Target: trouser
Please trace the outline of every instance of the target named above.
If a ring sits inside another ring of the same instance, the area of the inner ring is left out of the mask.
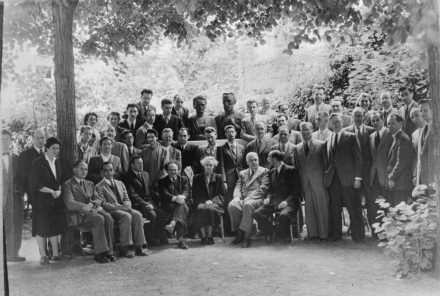
[[[170,219],[176,221],[175,227],[176,237],[178,238],[182,238],[187,232],[187,217],[189,212],[189,208],[187,204],[186,203],[180,204],[174,202],[164,207],[163,210],[172,218]]]
[[[152,243],[153,240],[158,238],[160,239],[165,227],[166,223],[166,213],[155,205],[153,204],[154,209],[147,208],[146,205],[134,205],[133,208],[141,212],[144,217],[150,221],[150,222],[144,225],[144,234],[146,239],[148,243]]]
[[[309,238],[318,238],[325,239],[328,237],[329,227],[329,200],[328,193],[323,184],[320,188],[314,187],[311,184],[309,180],[303,191],[305,202],[305,213],[307,229],[307,233]]]
[[[225,234],[230,235],[231,231],[232,233],[231,226],[231,221],[228,210],[228,206],[230,202],[231,202],[233,198],[233,194],[237,180],[238,180],[238,175],[234,174],[231,174],[226,176],[227,180],[227,184],[226,199],[223,205],[224,211],[224,230]]]
[[[387,200],[390,204],[391,207],[395,207],[396,206],[400,203],[402,202],[409,203],[411,199],[412,190],[411,189],[409,190],[388,190]]]
[[[253,218],[257,221],[259,229],[260,229],[267,235],[272,235],[274,232],[276,230],[277,236],[281,237],[285,237],[289,235],[290,229],[290,224],[292,219],[296,220],[298,211],[298,206],[295,207],[291,205],[287,206],[281,210],[277,208],[270,204],[266,205],[263,205],[256,209],[253,214]],[[279,224],[277,229],[275,228],[270,219],[270,218],[275,212],[279,212],[278,222]]]
[[[132,209],[128,211],[118,210],[111,212],[111,216],[113,217],[119,228],[120,242],[121,246],[125,247],[130,245],[141,246],[146,244],[145,236],[143,230],[143,226],[142,215],[139,211]]]
[[[23,212],[24,204],[22,198],[15,198],[11,196],[7,199],[5,207],[3,211],[4,215],[5,232],[6,254],[7,258],[13,258],[17,256],[19,251],[21,247],[22,236],[23,216]]]
[[[231,221],[231,230],[236,231],[239,229],[243,231],[248,234],[251,232],[252,228],[253,217],[252,217],[254,210],[258,208],[262,205],[263,201],[262,199],[243,200],[239,199],[237,200],[233,200],[229,203],[228,210]]]
[[[113,253],[114,233],[114,221],[112,217],[109,213],[104,212],[96,213],[88,212],[84,214],[83,220],[79,226],[86,229],[90,229],[92,234],[94,247],[94,252],[97,254],[109,251],[111,253]]]
[[[354,240],[360,240],[364,238],[365,234],[365,230],[363,225],[363,221],[361,199],[352,186],[343,186],[340,181],[340,180],[336,171],[334,177],[329,189],[330,200],[330,211],[329,236],[337,240],[342,239],[342,204],[343,202],[348,211],[350,219],[350,223],[351,235]]]

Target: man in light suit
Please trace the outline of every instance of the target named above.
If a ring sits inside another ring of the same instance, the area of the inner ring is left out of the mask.
[[[371,194],[366,201],[368,222],[371,226],[378,221],[377,218],[377,212],[380,208],[378,204],[374,201],[380,196],[386,198],[387,194],[386,185],[388,154],[393,140],[388,128],[384,126],[384,122],[383,113],[379,112],[374,112],[371,116],[371,123],[375,131],[370,136],[370,146],[371,156],[369,168],[369,185],[371,188]],[[372,231],[372,236],[376,237],[373,227],[371,227]]]
[[[414,123],[411,119],[410,116],[411,110],[416,109],[418,109],[418,103],[413,100],[414,94],[414,89],[404,86],[399,89],[400,96],[404,102],[404,105],[399,109],[400,115],[404,120],[402,129],[410,138],[412,134],[415,131],[416,127]]]
[[[184,101],[184,97],[182,95],[176,94],[173,98],[173,102],[174,104],[171,113],[172,114],[182,119],[183,124],[186,128],[188,124],[189,113],[189,109],[183,106]]]
[[[305,212],[308,236],[309,240],[318,239],[324,240],[328,238],[329,206],[329,200],[328,193],[324,185],[324,170],[326,166],[327,158],[326,144],[322,141],[318,140],[312,138],[313,128],[311,122],[303,122],[300,126],[303,142],[299,144],[295,147],[294,154],[295,166],[298,170],[300,175],[301,185],[302,190],[305,201]]]
[[[267,120],[266,117],[262,116],[257,113],[257,101],[252,99],[247,101],[247,108],[249,112],[249,116],[248,116],[241,121],[241,129],[240,138],[248,142],[250,142],[256,138],[255,124],[259,121],[263,121],[264,122]]]
[[[410,117],[413,122],[414,123],[416,128],[414,132],[410,135],[409,135],[411,139],[416,150],[419,142],[420,137],[426,124],[425,120],[423,118],[419,108],[415,109],[412,109],[410,113]]]
[[[305,110],[306,112],[305,117],[305,121],[311,122],[315,130],[317,129],[316,122],[315,118],[316,118],[318,112],[321,111],[325,111],[329,113],[330,113],[331,109],[329,105],[324,103],[325,99],[325,88],[321,85],[317,85],[313,88],[313,92],[314,104],[310,106]]]
[[[414,148],[408,135],[402,130],[404,122],[403,117],[398,114],[391,114],[388,119],[388,127],[391,134],[392,134],[393,140],[388,156],[387,175],[387,188],[389,193],[387,198],[392,208],[401,202],[407,202],[411,198],[411,194],[413,187],[413,164],[416,156]]]
[[[435,166],[433,150],[434,150],[434,132],[432,129],[433,112],[432,107],[432,100],[420,100],[420,110],[423,117],[426,122],[425,126],[422,130],[418,143],[417,150],[416,182],[417,186],[419,184],[431,185],[430,184],[435,182]]]
[[[116,130],[112,125],[108,125],[106,130],[105,132],[105,136],[111,139],[112,139],[112,143],[111,154],[116,156],[120,158],[121,164],[122,172],[126,172],[128,170],[129,164],[129,154],[127,146],[123,143],[115,141],[116,131]],[[93,145],[93,149],[94,149],[99,152],[98,154],[102,154],[102,149],[101,145],[100,140],[96,140]],[[97,154],[95,154],[91,153],[89,159],[90,161],[90,158],[97,155]]]
[[[146,242],[143,230],[143,220],[142,215],[139,211],[132,209],[125,185],[120,181],[113,178],[114,171],[112,163],[108,162],[105,162],[102,167],[102,172],[103,178],[95,187],[97,195],[101,202],[101,205],[105,211],[109,212],[119,227],[121,248],[120,253],[121,257],[132,258],[135,256],[144,256],[148,255],[142,249]],[[133,250],[131,250],[131,246],[133,246]]]
[[[95,184],[102,180],[101,172],[103,163],[108,162],[112,163],[114,173],[113,177],[118,179],[123,174],[120,158],[112,154],[111,155],[112,147],[114,142],[112,138],[106,137],[102,137],[100,140],[101,151],[100,155],[96,156],[90,158],[88,165],[88,170],[87,179],[91,181]]]
[[[181,118],[175,115],[171,114],[173,105],[173,102],[169,99],[162,99],[161,103],[162,111],[163,113],[156,116],[155,123],[154,121],[153,127],[158,133],[159,140],[162,138],[162,131],[166,128],[172,129],[174,136],[173,140],[177,140],[178,132],[180,128],[184,127],[183,122]]]
[[[162,132],[162,147],[168,150],[169,160],[174,162],[178,164],[179,170],[180,171],[181,171],[182,165],[182,158],[181,151],[171,145],[173,142],[173,130],[169,128],[165,128]]]
[[[365,236],[363,222],[361,198],[359,192],[355,189],[360,189],[361,187],[363,173],[362,168],[362,155],[358,144],[357,143],[355,134],[346,131],[342,129],[342,117],[338,114],[332,114],[330,119],[333,130],[332,137],[327,141],[328,165],[324,175],[324,184],[329,190],[330,211],[329,234],[329,240],[334,241],[342,239],[342,217],[341,215],[343,202],[347,209],[350,217],[351,236],[354,241],[359,242],[363,240]]]
[[[101,206],[101,201],[96,195],[93,182],[85,180],[88,170],[86,161],[80,160],[75,163],[73,170],[73,177],[66,181],[62,187],[62,195],[67,211],[67,215],[69,226],[84,228],[92,232],[95,256],[95,262],[102,263],[115,262],[116,258],[114,255],[113,245],[114,241],[114,223],[113,219],[109,213],[105,212]]]
[[[289,131],[289,139],[288,139],[291,143],[295,145],[301,142],[302,141],[301,134],[301,133],[296,130],[290,129],[289,125],[288,124],[288,119],[287,115],[283,114],[279,114],[276,118],[276,128],[273,128],[273,132],[272,133],[268,133],[269,137],[270,135],[274,141],[279,141],[279,129],[283,126],[284,126],[288,127]]]
[[[239,174],[238,180],[233,193],[233,200],[229,203],[228,210],[231,221],[231,231],[237,231],[237,236],[232,242],[232,244],[238,244],[242,243],[242,247],[246,248],[250,247],[250,236],[252,228],[253,217],[252,216],[254,211],[262,205],[268,191],[269,183],[268,169],[259,166],[259,162],[258,155],[254,152],[249,152],[246,156],[246,161],[249,168],[241,171]]]
[[[276,150],[280,151],[283,155],[283,159],[281,160],[286,164],[292,166],[294,165],[294,149],[295,145],[290,142],[289,139],[289,131],[287,127],[283,126],[279,128],[279,132],[277,136],[279,137],[279,142],[271,147],[271,151]]]
[[[233,194],[238,177],[240,171],[244,169],[245,163],[245,148],[240,144],[235,141],[236,134],[236,130],[233,125],[229,125],[225,127],[225,133],[227,138],[227,142],[223,145],[218,148],[221,155],[220,159],[221,161],[218,166],[221,170],[223,181],[226,185],[227,190],[226,195],[226,200],[224,204],[226,208],[233,197]],[[230,228],[229,217],[225,207],[225,233],[230,233]]]
[[[255,127],[256,131],[256,139],[247,144],[246,149],[246,154],[253,152],[257,153],[258,158],[261,166],[267,168],[271,165],[269,164],[267,158],[269,153],[272,146],[276,144],[276,141],[270,138],[265,137],[266,131],[266,124],[260,121],[256,123]]]

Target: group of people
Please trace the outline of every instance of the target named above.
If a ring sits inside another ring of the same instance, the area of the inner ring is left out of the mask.
[[[432,117],[432,108],[430,100],[413,101],[413,89],[402,87],[399,92],[404,104],[397,110],[391,96],[388,92],[380,95],[379,105],[372,107],[371,95],[364,93],[359,96],[357,107],[351,110],[342,110],[342,101],[336,98],[326,103],[324,86],[314,86],[312,104],[308,106],[303,120],[290,116],[288,105],[280,104],[276,113],[270,109],[270,101],[264,100],[260,110],[256,100],[247,101],[248,114],[238,112],[235,107],[237,101],[233,93],[224,93],[222,97],[224,112],[214,117],[205,113],[208,100],[203,95],[193,98],[194,115],[190,116],[181,95],[161,101],[161,115],[151,103],[153,91],[142,89],[140,102],[127,104],[123,121],[119,112],[110,112],[107,126],[101,133],[97,128],[98,114],[86,113],[76,149],[77,160],[73,166],[73,172],[63,172],[58,157],[61,144],[56,137],[46,139],[43,130],[33,132],[33,146],[16,156],[10,152],[11,134],[6,130],[2,130],[3,156],[3,175],[4,199],[7,251],[8,261],[23,261],[18,254],[21,242],[21,215],[23,208],[23,194],[27,195],[32,207],[32,232],[37,240],[42,264],[68,259],[60,251],[60,236],[66,235],[66,229],[81,231],[81,241],[92,240],[96,261],[102,263],[114,261],[116,245],[121,257],[145,256],[147,245],[161,246],[168,243],[169,236],[175,234],[178,248],[188,249],[185,237],[199,234],[202,244],[214,244],[213,234],[220,225],[227,234],[235,234],[232,244],[250,247],[254,220],[268,241],[289,236],[292,223],[294,237],[300,237],[303,200],[305,205],[305,219],[308,240],[338,241],[342,239],[342,208],[347,207],[350,220],[350,233],[353,241],[364,241],[365,231],[362,209],[362,196],[365,200],[369,225],[378,222],[376,197],[382,196],[393,206],[410,200],[413,186],[434,183]]]

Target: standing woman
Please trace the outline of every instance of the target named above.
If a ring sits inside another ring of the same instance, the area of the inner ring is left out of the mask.
[[[29,184],[30,189],[35,199],[34,204],[38,209],[33,219],[35,219],[33,225],[37,228],[33,232],[36,236],[37,241],[41,258],[39,263],[43,265],[49,264],[49,259],[55,261],[60,261],[65,258],[59,254],[59,241],[58,237],[62,234],[65,221],[63,212],[64,206],[62,198],[60,199],[62,178],[61,173],[61,167],[57,157],[59,153],[60,143],[57,138],[52,137],[47,139],[45,146],[45,151],[44,155],[35,159],[32,164],[30,173]],[[46,249],[48,239],[52,247],[53,255],[50,259]]]
[[[207,156],[201,160],[201,164],[204,170],[202,174],[196,175],[193,180],[193,188],[192,188],[194,203],[196,208],[195,215],[195,227],[200,230],[201,242],[203,244],[214,244],[212,233],[213,226],[218,226],[220,222],[220,217],[224,212],[223,206],[226,190],[222,179],[222,175],[214,173],[214,169],[218,165],[218,161],[213,156]]]

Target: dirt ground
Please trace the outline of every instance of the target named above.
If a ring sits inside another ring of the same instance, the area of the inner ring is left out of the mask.
[[[121,259],[116,263],[96,264],[91,256],[77,257],[68,262],[56,263],[49,266],[39,266],[36,240],[28,239],[23,241],[22,254],[28,258],[27,262],[9,264],[10,295],[18,296],[31,295],[91,295],[95,296],[106,295],[250,295],[397,295],[440,295],[440,281],[429,274],[425,274],[402,280],[398,280],[393,277],[393,260],[371,240],[358,244],[348,239],[337,243],[313,243],[305,241],[298,241],[293,245],[282,241],[269,246],[261,239],[256,239],[249,250],[229,245],[230,238],[225,243],[217,238],[214,246],[201,246],[198,240],[189,241],[190,250],[178,250],[175,243],[171,243],[168,247],[152,249],[149,256],[130,259]]]

